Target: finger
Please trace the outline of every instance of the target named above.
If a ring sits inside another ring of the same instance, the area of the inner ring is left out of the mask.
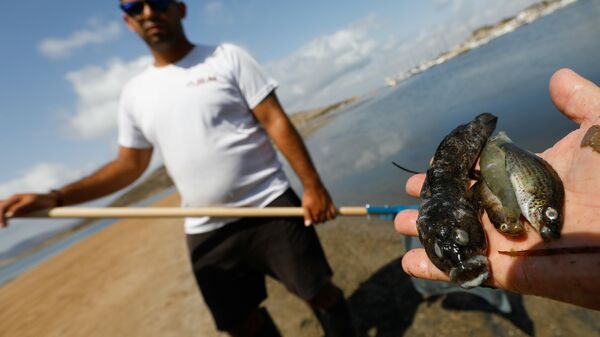
[[[17,198],[13,196],[8,199],[4,200],[0,205],[0,226],[3,227],[7,227],[8,225],[8,218],[12,217],[13,215],[11,211],[10,210],[11,206],[17,202],[18,198]]]
[[[579,124],[586,123],[595,124],[599,122],[600,118],[597,114],[600,109],[600,88],[592,82],[580,76],[570,69],[561,69],[554,73],[550,81],[549,88],[551,98],[556,107],[569,118]]]
[[[414,175],[409,178],[406,184],[406,192],[410,195],[414,197],[418,197],[420,193],[423,183],[425,179],[425,174],[417,174],[419,175]]]
[[[332,203],[330,203],[328,208],[327,213],[328,220],[332,220],[336,218],[337,214],[337,210],[334,204]]]
[[[409,251],[405,253],[402,259],[402,266],[405,272],[410,275],[415,277],[436,280],[448,281],[449,280],[448,276],[432,264],[425,252],[424,248],[417,248]]]
[[[29,200],[25,199],[21,199],[9,205],[6,215],[9,217],[17,216],[25,214],[34,209],[32,204]]]
[[[309,208],[305,206],[303,206],[304,220],[304,225],[307,226],[307,227],[312,225],[313,223],[313,217],[310,212]]]
[[[404,235],[415,236],[417,235],[416,221],[418,214],[418,210],[405,210],[398,213],[394,221],[395,227],[397,231]]]

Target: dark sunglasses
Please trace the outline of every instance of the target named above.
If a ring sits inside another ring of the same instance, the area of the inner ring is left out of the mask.
[[[163,12],[167,10],[170,4],[174,2],[174,0],[144,0],[140,1],[126,2],[121,2],[120,5],[121,10],[129,16],[136,16],[141,15],[144,9],[144,5],[147,4],[154,11],[159,12]]]

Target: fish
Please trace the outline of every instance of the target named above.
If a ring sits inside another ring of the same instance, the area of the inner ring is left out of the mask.
[[[563,221],[564,194],[564,186],[559,176],[549,163],[540,157],[528,151],[521,149],[511,142],[499,145],[505,153],[506,159],[506,169],[522,213],[529,222],[540,234],[545,242],[559,239]]]
[[[417,222],[418,236],[429,258],[435,266],[450,276],[450,281],[466,289],[478,286],[489,278],[489,267],[487,257],[487,239],[479,218],[479,212],[470,187],[470,174],[485,143],[495,129],[497,117],[489,113],[482,113],[466,124],[460,125],[447,134],[437,148],[426,174],[425,180],[420,195],[421,201],[419,207]]]
[[[600,153],[600,125],[592,125],[588,130],[584,136],[580,145],[582,148],[587,146],[591,147],[594,151]]]
[[[522,236],[526,231],[525,226],[521,220],[521,210],[507,171],[505,162],[506,160],[505,151],[499,146],[513,142],[502,130],[495,136],[488,139],[480,155],[480,172],[482,180],[474,187],[477,195],[480,199],[481,205],[486,211],[491,222],[498,231],[508,236]]]

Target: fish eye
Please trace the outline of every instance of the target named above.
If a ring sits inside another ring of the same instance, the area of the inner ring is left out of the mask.
[[[551,220],[556,220],[558,217],[558,211],[551,207],[550,207],[546,209],[545,214],[547,218]]]
[[[434,250],[436,255],[440,258],[442,258],[443,254],[441,249],[437,242],[435,242],[434,245]]]

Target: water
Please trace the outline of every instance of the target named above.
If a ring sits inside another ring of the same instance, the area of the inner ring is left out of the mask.
[[[392,160],[416,171],[424,171],[437,146],[445,134],[459,124],[465,123],[481,112],[491,112],[499,117],[497,130],[505,130],[518,145],[533,151],[543,151],[577,126],[556,110],[549,98],[548,81],[554,72],[563,67],[567,67],[600,84],[600,67],[597,59],[600,54],[600,1],[580,1],[575,4],[497,39],[481,47],[404,81],[394,88],[381,90],[378,94],[356,105],[336,112],[332,122],[320,129],[307,140],[307,145],[320,173],[337,205],[372,204],[414,204],[415,200],[404,194],[404,183],[410,175],[392,166]]]

